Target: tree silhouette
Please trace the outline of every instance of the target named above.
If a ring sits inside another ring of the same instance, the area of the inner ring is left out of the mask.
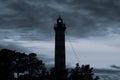
[[[17,74],[17,78],[19,78],[20,74],[19,76],[19,73],[23,73],[24,75],[24,73],[27,69],[27,67],[28,55],[24,53],[16,52],[15,57],[16,57],[15,64],[15,68],[14,69]]]
[[[32,79],[33,78],[35,80],[38,78],[43,78],[45,74],[46,70],[45,66],[43,62],[43,61],[38,59],[36,54],[35,53],[31,53],[22,60],[24,61],[21,61],[21,62],[23,66],[21,66],[21,68],[24,72],[28,72],[28,74],[25,74],[19,77],[21,78],[18,79],[26,79],[24,80],[28,79]],[[20,63],[19,62],[19,64],[20,64]]]
[[[13,69],[14,63],[13,62],[15,59],[15,55],[14,57],[15,51],[12,51],[8,49],[2,49],[0,52],[0,79],[5,80],[10,79],[8,80],[12,80],[14,77],[14,73]]]
[[[71,80],[98,80],[99,78],[97,75],[95,79],[93,76],[94,74],[93,73],[93,68],[90,68],[90,65],[83,65],[80,67],[78,63],[77,63],[75,68],[71,71],[71,75],[70,76]]]
[[[37,57],[36,53],[25,54],[25,53],[18,52],[7,49],[3,49],[1,50],[0,51],[0,80],[55,80],[59,78],[60,79],[58,76],[56,76],[55,68],[50,69],[50,71],[46,69],[45,65],[41,59],[40,61]],[[79,64],[76,64],[76,67],[69,72],[67,71],[70,71],[66,69],[65,72],[64,76],[66,76],[66,79],[64,80],[98,80],[99,78],[98,76],[94,77],[93,70],[94,69],[89,67],[91,66],[87,65],[82,65],[80,68]],[[17,76],[13,75],[16,74],[17,74]]]
[[[35,53],[31,53],[29,54],[28,67],[29,75],[32,76],[36,76],[41,74],[44,68],[44,66],[43,61],[38,59],[36,54]]]
[[[44,64],[43,61],[38,59],[36,54],[35,53],[31,53],[28,55],[24,53],[17,52],[7,49],[3,49],[1,50],[0,51],[0,80],[14,80],[15,78],[14,74],[16,73],[17,74],[17,78],[15,79],[23,80],[27,80],[31,78],[34,78],[34,80],[38,78],[42,78],[41,79],[45,78],[46,73],[46,69]],[[22,73],[22,75],[19,74]]]

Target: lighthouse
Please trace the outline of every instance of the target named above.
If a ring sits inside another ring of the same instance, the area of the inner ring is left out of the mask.
[[[57,22],[54,27],[55,33],[55,75],[57,79],[55,80],[65,80],[65,77],[66,63],[65,48],[65,33],[66,27],[61,17],[60,16],[57,20]]]

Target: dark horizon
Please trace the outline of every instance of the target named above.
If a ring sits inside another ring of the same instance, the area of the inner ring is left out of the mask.
[[[1,50],[0,51],[0,79],[5,80],[32,80],[30,79],[39,80],[45,80],[43,79],[52,80],[74,80],[78,79],[85,80],[83,79],[92,80],[102,80],[119,79],[120,68],[117,66],[113,65],[110,67],[117,68],[118,68],[118,70],[110,69],[95,69],[89,65],[88,64],[84,65],[85,64],[80,65],[77,63],[75,67],[71,68],[66,67],[64,74],[57,76],[54,74],[59,74],[61,73],[56,73],[56,66],[50,68],[47,64],[46,66],[45,64],[40,58],[39,60],[36,53],[29,53],[29,54],[13,51],[15,50],[3,49]],[[67,76],[62,79],[60,78],[64,76],[66,76],[65,75]],[[60,64],[59,67],[59,69],[62,68]],[[60,72],[62,72],[61,69]],[[107,76],[106,77],[106,78],[103,77]]]

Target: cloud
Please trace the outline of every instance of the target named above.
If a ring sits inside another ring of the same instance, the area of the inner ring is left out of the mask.
[[[27,41],[17,40],[17,41],[13,39],[4,39],[0,41],[0,49],[6,48],[9,49],[14,50],[18,52],[24,52],[28,54],[31,53],[36,53],[37,54],[39,59],[43,60],[44,62],[48,64],[49,62],[49,64],[52,63],[53,63],[53,53],[54,55],[53,49],[54,45],[53,47],[53,42],[39,41]]]
[[[109,65],[114,64],[119,64],[119,55],[120,49],[119,51],[120,46],[119,41],[120,40],[118,36],[107,36],[103,37],[92,37],[86,38],[76,39],[72,38],[74,39],[71,38],[71,42],[72,44],[71,46],[69,41],[68,40],[66,44],[67,54],[66,52],[67,56],[67,59],[68,63],[73,64],[72,66],[76,63],[80,62],[78,63],[83,64],[90,64],[92,66],[99,68],[108,68]]]
[[[67,28],[67,33],[66,37],[69,36],[74,40],[72,42],[74,46],[75,44],[75,50],[77,50],[80,58],[82,62],[87,63],[92,63],[90,64],[101,66],[101,65],[105,66],[109,65],[107,63],[109,62],[118,64],[117,62],[118,58],[114,58],[119,56],[118,53],[120,52],[119,49],[120,44],[119,43],[119,38],[120,30],[119,26],[120,14],[119,7],[120,9],[120,1],[116,0],[50,0],[0,0],[0,10],[1,8],[0,17],[0,35],[1,33],[0,39],[1,37],[0,44],[0,48],[7,48],[24,51],[26,52],[33,51],[40,54],[43,58],[49,58],[50,60],[51,64],[53,60],[52,60],[54,51],[52,50],[55,48],[50,46],[54,46],[52,41],[54,40],[54,32],[53,28],[57,18],[60,14],[62,16]],[[107,61],[103,64],[97,63],[99,62],[103,60]],[[71,49],[70,51],[69,49],[68,53],[72,53]],[[69,57],[73,58],[73,55],[69,55]],[[86,55],[88,58],[88,60],[85,59]],[[106,56],[111,55],[110,58]],[[40,49],[41,53],[38,53]],[[115,56],[112,55],[115,53]],[[71,62],[67,61],[70,63],[73,63]],[[100,58],[102,57],[103,59]],[[94,60],[96,59],[97,61]]]
[[[110,28],[118,28],[119,26],[119,10],[118,10],[120,6],[118,5],[119,1],[115,1],[107,0],[106,1],[102,0],[101,1],[97,0],[98,1],[93,0],[89,1],[89,0],[82,1],[84,0],[80,0],[72,1],[74,0],[61,1],[57,0],[47,1],[42,1],[35,0],[37,1],[25,0],[27,1],[21,0],[14,0],[10,1],[0,1],[2,2],[0,7],[2,8],[0,16],[1,18],[0,22],[1,27],[6,28],[10,28],[14,29],[19,32],[28,36],[30,35],[26,33],[34,33],[36,32],[39,33],[43,35],[48,35],[52,36],[53,33],[52,28],[58,15],[60,14],[62,15],[64,19],[66,24],[67,24],[68,30],[72,36],[81,37],[95,36],[97,35],[102,36],[108,33],[105,32]],[[31,39],[33,39],[32,37]]]
[[[119,9],[120,6],[116,4],[120,2],[119,1],[105,0],[83,0],[85,1],[81,0],[76,0],[74,1],[69,2],[71,3],[66,3],[70,6],[68,7],[74,11],[65,15],[65,16],[69,19],[65,21],[69,21],[68,28],[70,27],[69,31],[74,34],[73,35],[73,36],[77,36],[76,35],[80,37],[97,36],[95,35],[103,36],[109,33],[106,33],[109,28],[112,28],[113,30],[113,27],[117,29],[119,28],[119,13],[120,13],[118,9]],[[63,3],[65,3],[64,0]]]
[[[110,68],[120,69],[120,66],[114,65],[109,66],[112,67]]]

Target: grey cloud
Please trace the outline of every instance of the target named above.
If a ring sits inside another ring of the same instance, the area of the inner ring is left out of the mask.
[[[111,21],[115,20],[119,21],[117,20],[120,20],[118,17],[119,17],[120,10],[119,12],[120,5],[117,5],[117,3],[120,3],[120,1],[116,0],[83,0],[85,1],[81,0],[77,0],[73,2],[73,3],[77,4],[76,9],[80,9],[81,8],[87,10],[91,12],[91,13],[88,15],[93,16],[98,18],[98,20],[102,18],[106,18],[106,19]]]
[[[12,43],[8,42],[1,41],[0,44],[0,50],[3,49],[8,49],[13,50],[17,52],[27,53],[25,54],[33,53],[33,51],[31,49],[23,47],[24,46],[20,46],[18,43],[14,43],[10,42]],[[52,58],[48,58],[46,55],[42,54],[41,53],[40,51],[38,55],[38,53],[35,54],[37,54],[39,59],[43,60],[44,62],[49,63],[53,61],[53,59]],[[35,52],[35,51],[34,50],[34,52]],[[47,58],[47,59],[46,60],[46,58]]]
[[[58,16],[61,15],[65,23],[67,28],[67,32],[70,37],[77,37],[74,39],[80,38],[84,38],[93,36],[93,38],[96,42],[95,36],[105,36],[104,38],[110,34],[117,33],[115,34],[120,34],[120,27],[119,29],[120,22],[119,24],[120,18],[120,13],[119,9],[120,7],[119,3],[120,3],[118,0],[0,0],[0,36],[1,40],[7,39],[10,39],[22,41],[45,41],[47,42],[51,40],[53,41],[54,39],[54,32],[53,28],[55,23]],[[31,49],[27,48],[23,48],[19,43],[9,43],[3,42],[1,41],[0,46],[1,44],[0,48],[9,48],[13,50],[22,50],[20,51],[30,52]],[[45,60],[47,62],[51,62],[54,60],[43,55],[42,56],[40,52],[40,55],[37,56],[41,56],[40,58]],[[86,54],[91,52],[92,54],[91,48],[90,46],[87,50],[86,47],[91,45],[87,44],[84,51],[88,50],[90,52],[86,52]],[[112,45],[117,44],[116,41],[111,43],[113,44]],[[104,45],[100,44],[102,45],[98,47],[103,47]],[[85,54],[83,50],[80,55],[84,53]],[[96,53],[98,51],[95,51],[95,55]],[[93,45],[94,43],[90,44]],[[99,38],[103,40],[104,39]],[[81,42],[80,45],[82,44]],[[96,55],[95,56],[97,59]],[[47,58],[49,59],[44,59]]]
[[[114,65],[109,66],[112,67],[110,68],[120,69],[120,66]]]
[[[120,5],[118,5],[119,1],[113,0],[115,1],[109,0],[69,0],[63,1],[59,0],[55,0],[47,1],[49,0],[44,1],[44,0],[39,1],[39,0],[34,1],[30,0],[19,0],[3,1],[1,0],[2,3],[1,8],[2,13],[0,13],[0,27],[7,28],[11,28],[17,31],[23,39],[26,38],[27,35],[28,37],[27,39],[39,40],[38,39],[34,37],[42,36],[42,39],[44,35],[47,36],[53,36],[53,26],[58,15],[61,14],[67,26],[69,32],[71,36],[82,37],[95,36],[99,36],[107,34],[108,27],[109,28],[113,28],[114,24],[119,24],[119,20],[120,20],[119,16],[120,10],[119,12]],[[120,26],[118,25],[114,28],[117,28]],[[107,24],[111,24],[112,22],[112,25],[111,26]]]
[[[19,52],[24,52],[22,51],[29,53],[30,51],[20,46],[16,43],[11,43],[6,41],[0,40],[0,49],[7,48],[8,49],[15,50]]]
[[[107,34],[108,34],[108,29],[112,29],[114,28],[118,29],[119,27],[119,20],[120,20],[119,16],[120,10],[119,12],[120,5],[118,5],[119,1],[113,0],[115,1],[111,0],[74,0],[76,1],[72,0],[69,0],[65,1],[57,0],[56,2],[61,4],[61,6],[64,4],[66,4],[68,7],[69,5],[68,13],[66,12],[62,12],[63,18],[65,18],[65,22],[67,23],[69,32],[73,34],[70,34],[70,35],[82,37],[95,36],[103,36]],[[71,12],[69,12],[70,9]],[[117,27],[116,25],[117,23]],[[114,30],[113,32],[115,32]],[[118,30],[117,32],[119,32]]]
[[[50,58],[44,55],[38,54],[38,58],[42,60],[46,63],[50,65],[53,65],[54,59],[52,58]]]

